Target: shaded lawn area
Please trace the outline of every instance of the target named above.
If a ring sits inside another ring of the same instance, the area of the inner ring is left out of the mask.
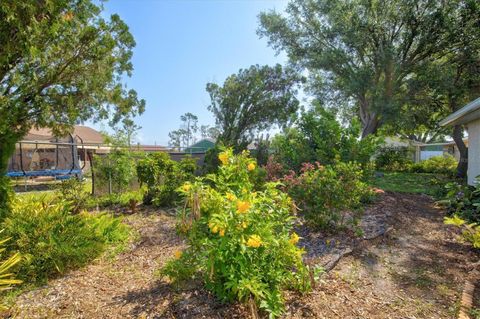
[[[383,172],[384,176],[375,176],[371,182],[372,186],[388,191],[394,192],[418,194],[426,194],[432,196],[437,196],[439,192],[449,180],[446,176],[440,174],[424,173],[391,172]]]

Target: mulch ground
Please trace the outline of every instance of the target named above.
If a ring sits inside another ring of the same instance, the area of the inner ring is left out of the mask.
[[[464,282],[472,263],[479,260],[479,254],[473,251],[469,246],[458,241],[458,232],[455,228],[443,225],[443,212],[435,207],[433,201],[428,196],[391,193],[386,193],[365,210],[362,220],[363,238],[345,234],[328,235],[312,231],[300,225],[299,231],[304,239],[300,242],[308,249],[307,262],[312,263],[336,265],[331,271],[323,276],[313,292],[303,296],[290,292],[285,294],[287,308],[283,318],[455,318]],[[51,281],[46,286],[21,294],[11,311],[12,317],[19,318],[249,318],[248,308],[238,304],[221,304],[198,283],[192,282],[186,287],[174,287],[158,278],[156,271],[184,245],[175,231],[175,217],[162,211],[143,210],[136,214],[126,217],[126,222],[132,225],[139,233],[139,239],[130,249],[113,259],[103,258],[88,266]]]

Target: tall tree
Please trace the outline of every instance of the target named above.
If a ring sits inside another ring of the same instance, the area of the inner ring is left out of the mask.
[[[188,112],[180,116],[182,122],[179,129],[170,132],[169,135],[170,140],[169,145],[178,149],[189,146],[195,142],[195,135],[198,131],[198,117],[192,113]]]
[[[421,0],[386,0],[382,1],[360,0],[292,0],[287,7],[286,16],[273,12],[261,13],[259,34],[268,38],[271,45],[278,50],[286,51],[291,62],[300,65],[309,71],[312,81],[312,89],[321,92],[324,97],[330,97],[337,103],[342,99],[345,105],[354,104],[363,126],[362,137],[375,133],[383,125],[395,120],[401,110],[405,91],[405,83],[414,73],[416,68],[445,47],[448,42],[444,35],[446,23],[445,18],[456,1]]]
[[[211,97],[211,102],[208,108],[214,115],[216,119],[216,124],[220,131],[218,141],[228,146],[233,146],[239,149],[244,147],[252,141],[257,132],[271,128],[274,124],[284,125],[294,116],[300,103],[295,96],[297,92],[296,87],[301,80],[297,72],[292,69],[284,69],[278,63],[275,67],[254,65],[247,69],[243,69],[227,78],[222,87],[214,83],[208,83],[206,88]]]
[[[451,15],[445,35],[449,43],[444,52],[437,53],[434,58],[426,63],[408,80],[409,96],[413,96],[410,102],[406,104],[408,117],[403,116],[398,119],[400,123],[411,123],[412,128],[415,125],[439,132],[438,121],[451,113],[456,111],[472,100],[480,96],[480,3],[475,0],[459,0]],[[464,177],[467,171],[468,151],[463,139],[463,127],[459,125],[450,128],[443,128],[439,131],[447,129],[454,140],[460,153],[460,159],[457,171],[457,177]]]
[[[136,136],[138,131],[141,129],[141,126],[137,125],[132,118],[126,118],[122,120],[122,124],[120,128],[118,128],[116,134],[119,135],[123,135],[125,139],[126,143],[126,146],[131,147],[132,141]]]
[[[133,68],[131,62],[132,52],[135,42],[126,25],[116,14],[107,19],[101,14],[102,6],[90,0],[26,0],[24,1],[0,1],[0,175],[4,174],[7,168],[8,160],[14,151],[16,142],[22,138],[32,127],[49,127],[57,134],[61,135],[70,130],[75,123],[89,119],[100,120],[109,118],[113,124],[129,116],[143,112],[145,102],[138,99],[136,91],[126,90],[121,81],[123,75],[130,75]],[[5,203],[6,193],[0,186],[0,202]]]
[[[178,150],[179,150],[183,147],[187,146],[186,138],[187,134],[187,132],[182,128],[169,132],[169,146],[170,146]]]
[[[189,112],[188,112],[183,115],[180,118],[183,123],[182,126],[186,133],[185,140],[186,138],[186,146],[190,146],[191,144],[195,142],[195,134],[197,133],[198,129],[198,117],[195,115]]]
[[[200,129],[201,138],[205,139],[206,138],[210,138],[216,140],[220,133],[217,127],[212,127],[209,125],[202,125],[201,124]]]

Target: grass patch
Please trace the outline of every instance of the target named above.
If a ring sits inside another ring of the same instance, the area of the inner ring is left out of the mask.
[[[372,186],[377,187],[386,191],[398,192],[402,193],[425,194],[437,197],[442,190],[444,185],[448,182],[448,178],[442,175],[429,173],[417,173],[395,172],[384,172],[382,176],[375,176],[372,181]]]

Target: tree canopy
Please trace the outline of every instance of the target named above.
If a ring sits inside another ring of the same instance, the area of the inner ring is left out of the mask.
[[[227,78],[222,87],[214,83],[208,83],[206,88],[211,97],[211,103],[207,108],[214,114],[219,131],[218,141],[227,146],[242,147],[247,145],[253,140],[255,133],[271,128],[274,124],[283,125],[294,117],[300,103],[296,97],[297,85],[302,79],[297,72],[289,68],[283,68],[278,64],[273,67],[254,65],[247,69],[243,69]]]
[[[112,125],[132,116],[143,112],[145,105],[134,90],[128,90],[122,83],[122,78],[131,74],[133,67],[131,62],[132,52],[135,42],[126,25],[117,14],[105,19],[101,13],[102,6],[91,0],[26,0],[22,1],[0,1],[0,176],[5,172],[9,158],[13,154],[16,142],[22,138],[32,127],[47,127],[52,129],[55,134],[62,135],[72,128],[75,123],[89,119],[96,120],[110,120]],[[0,206],[6,205],[7,199],[6,188],[0,186]]]
[[[287,52],[291,62],[299,65],[308,70],[311,78],[310,87],[316,93],[337,103],[342,100],[345,105],[351,105],[357,112],[363,126],[362,136],[374,133],[382,126],[395,120],[401,111],[406,91],[406,82],[414,73],[417,68],[447,47],[448,39],[444,36],[446,27],[450,24],[450,14],[457,1],[417,0],[389,0],[381,1],[359,0],[328,0],[324,1],[308,0],[292,0],[287,7],[286,15],[270,12],[261,14],[259,34],[268,38],[271,45],[279,51],[283,50]]]
[[[145,101],[138,99],[136,91],[126,89],[121,80],[124,75],[130,75],[133,69],[130,59],[135,42],[126,25],[116,14],[107,19],[101,15],[102,7],[89,0],[69,0],[49,1],[27,0],[25,1],[1,1],[0,6],[0,104],[0,135],[1,171],[5,170],[5,164],[16,141],[24,136],[31,127],[50,127],[55,133],[62,134],[69,130],[75,123],[89,119],[98,120],[110,119],[112,124],[117,123],[123,118],[143,112]]]

